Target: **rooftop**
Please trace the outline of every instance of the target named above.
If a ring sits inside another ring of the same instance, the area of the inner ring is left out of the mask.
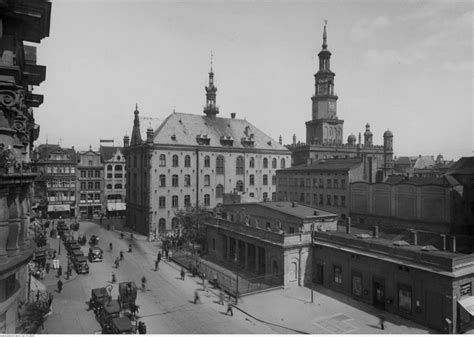
[[[100,152],[102,161],[107,161],[111,159],[117,152],[123,153],[123,147],[109,146],[100,146]]]
[[[452,165],[446,174],[451,175],[473,175],[474,173],[474,157],[461,157],[457,162]]]
[[[311,164],[307,164],[291,167],[284,169],[278,170],[278,172],[283,172],[306,171],[348,171],[353,168],[362,164],[361,160],[358,158],[346,158],[344,159],[323,159]]]
[[[35,150],[36,155],[34,160],[37,162],[45,162],[53,160],[51,157],[53,155],[67,155],[68,160],[75,163],[77,158],[76,156],[76,152],[74,148],[61,148],[61,146],[56,144],[40,144]]]

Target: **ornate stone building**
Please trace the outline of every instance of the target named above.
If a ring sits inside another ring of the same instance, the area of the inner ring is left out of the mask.
[[[104,181],[104,167],[102,163],[100,153],[97,151],[93,151],[91,146],[88,151],[78,152],[79,158],[76,169],[78,182],[77,183],[77,194],[76,198],[77,202],[78,215],[90,218],[97,216],[105,212],[104,204],[105,204]]]
[[[108,215],[125,215],[126,178],[126,162],[122,147],[108,146],[100,146],[100,150],[101,160],[104,166],[104,182],[105,190],[106,210]]]
[[[392,171],[393,163],[393,134],[388,129],[383,136],[383,145],[373,145],[373,134],[370,130],[370,126],[367,122],[364,134],[364,144],[361,143],[361,134],[359,134],[358,141],[355,135],[351,134],[347,139],[347,143],[343,143],[343,121],[337,117],[337,105],[338,97],[335,93],[334,86],[334,80],[335,74],[330,67],[331,52],[328,50],[326,26],[324,28],[322,49],[319,54],[319,70],[315,75],[315,93],[312,98],[312,120],[306,122],[306,143],[296,143],[296,136],[293,137],[293,144],[287,146],[292,152],[292,166],[310,164],[318,159],[341,158],[360,157],[366,167],[366,180],[372,182],[371,178],[374,171],[377,181],[381,181]]]
[[[217,89],[214,84],[214,74],[211,67],[209,75],[209,84],[206,88],[206,104],[204,108],[205,115],[196,115],[172,112],[155,131],[151,128],[147,129],[145,142],[141,138],[138,108],[134,111],[135,117],[131,140],[126,135],[124,142],[127,159],[127,223],[142,233],[155,230],[162,231],[174,228],[179,224],[174,211],[197,206],[211,208],[223,202],[223,194],[233,192],[244,194],[261,200],[276,199],[276,170],[290,165],[290,152],[282,145],[245,120],[235,118],[235,114],[231,114],[231,118],[216,117],[220,110],[216,103],[216,95]]]
[[[38,138],[39,130],[33,115],[33,108],[39,106],[43,100],[42,95],[32,93],[32,86],[39,85],[45,78],[46,66],[36,65],[36,47],[24,46],[24,41],[40,43],[43,38],[49,36],[51,3],[40,0],[29,0],[16,1],[0,0],[0,7],[0,333],[16,333],[18,325],[18,305],[27,299],[27,283],[28,275],[27,264],[32,257],[35,245],[28,235],[29,217],[31,208],[32,184],[36,174],[31,171],[30,158],[34,141]]]

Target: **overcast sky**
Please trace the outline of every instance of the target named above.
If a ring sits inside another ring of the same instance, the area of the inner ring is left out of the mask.
[[[293,133],[301,141],[305,141],[305,122],[311,119],[311,97],[314,93],[314,74],[318,69],[318,53],[321,49],[324,20],[328,20],[328,49],[332,52],[331,67],[335,74],[335,90],[338,95],[338,117],[344,120],[344,137],[364,131],[366,122],[370,122],[375,144],[382,144],[384,131],[389,128],[394,134],[394,155],[443,155],[447,160],[473,155],[473,6],[471,1],[184,1],[98,0],[94,1],[53,0],[50,35],[38,47],[38,63],[47,66],[46,80],[34,91],[45,95],[44,103],[34,113],[41,130],[37,145],[46,142],[82,150],[99,147],[99,139],[115,139],[115,145],[123,146],[123,136],[132,132],[134,106],[137,102],[141,115],[158,119],[142,121],[142,132],[151,124],[155,126],[173,111],[202,115],[209,69],[211,49],[214,53],[214,68],[220,117],[229,117],[231,112],[237,112],[237,118],[244,118],[276,140],[282,135],[284,144],[291,143]]]

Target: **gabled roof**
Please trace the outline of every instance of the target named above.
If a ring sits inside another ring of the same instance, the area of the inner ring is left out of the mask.
[[[456,163],[452,165],[446,174],[451,175],[473,175],[474,173],[474,157],[461,157]]]
[[[394,165],[411,165],[411,161],[409,157],[399,157],[394,161]]]
[[[103,161],[107,161],[111,159],[117,152],[118,151],[122,153],[123,153],[123,147],[107,146],[100,146],[100,150],[101,160]]]
[[[204,115],[198,115],[172,112],[157,129],[154,133],[154,143],[162,145],[179,145],[198,146],[200,141],[209,142],[204,146],[230,148],[249,148],[268,150],[278,150],[290,154],[288,149],[257,128],[246,120],[231,118],[223,118],[219,117],[211,118]]]
[[[69,161],[76,163],[76,151],[72,148],[61,148],[60,145],[54,144],[40,144],[36,149],[36,157],[35,162],[44,162],[52,160],[49,156],[56,154],[62,155],[66,154],[68,158],[68,162]]]
[[[348,171],[353,168],[362,164],[361,160],[358,158],[346,158],[342,159],[327,159],[319,160],[315,163],[307,165],[307,164],[296,166],[278,170],[278,172],[283,172],[306,171]]]
[[[436,163],[433,157],[434,156],[422,156],[420,155],[417,159],[414,165],[415,170],[416,169],[419,169],[432,168]]]

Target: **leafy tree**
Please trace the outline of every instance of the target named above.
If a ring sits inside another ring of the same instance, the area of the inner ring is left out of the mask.
[[[182,229],[181,234],[186,243],[198,244],[204,247],[206,242],[206,236],[204,223],[206,219],[210,216],[209,211],[202,207],[198,207],[184,210],[182,209],[175,212],[175,216],[177,217]]]

